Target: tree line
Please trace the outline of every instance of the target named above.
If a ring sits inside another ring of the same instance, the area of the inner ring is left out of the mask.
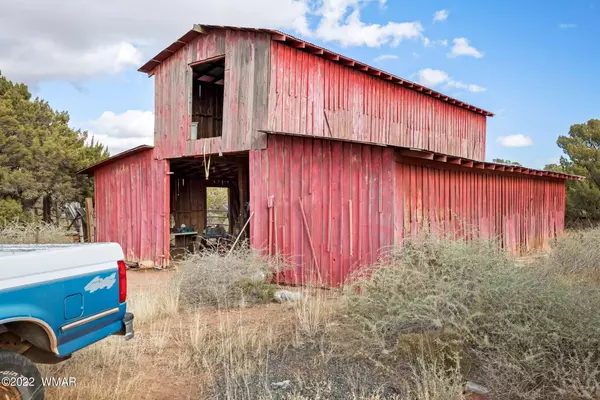
[[[53,110],[47,102],[38,97],[34,98],[25,84],[12,82],[0,73],[0,226],[15,221],[26,221],[39,218],[51,223],[62,211],[62,203],[73,201],[81,201],[84,197],[93,195],[93,183],[87,176],[77,175],[78,171],[109,156],[106,147],[90,138],[87,132],[69,127],[69,116],[67,112]],[[34,215],[34,207],[42,210],[39,216]]]
[[[553,171],[583,176],[585,179],[581,181],[567,181],[567,196],[566,223],[575,226],[592,226],[600,223],[600,119],[591,119],[585,123],[575,124],[571,126],[567,135],[559,136],[556,144],[565,152],[558,164],[552,164],[546,165],[545,169]]]

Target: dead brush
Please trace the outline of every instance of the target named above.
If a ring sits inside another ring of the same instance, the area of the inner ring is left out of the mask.
[[[559,276],[540,269],[545,266],[516,266],[515,262],[499,251],[496,243],[451,241],[430,236],[417,241],[407,242],[383,264],[375,267],[368,278],[359,279],[349,286],[346,306],[349,347],[376,356],[387,366],[403,360],[417,367],[419,358],[407,338],[422,337],[432,350],[426,359],[446,366],[457,352],[461,359],[459,374],[480,382],[492,390],[491,399],[525,399],[593,398],[598,395],[598,375],[592,364],[600,361],[598,347],[600,335],[600,289],[580,282],[566,281]]]
[[[569,232],[559,239],[549,257],[548,264],[552,269],[559,273],[572,277],[580,279],[587,279],[596,283],[600,283],[600,249],[598,245],[600,242],[600,228],[591,228],[591,229]]]
[[[18,223],[14,223],[0,227],[0,244],[66,244],[73,242],[65,229],[51,224],[37,223],[30,223],[26,224]]]
[[[273,272],[269,264],[256,253],[242,248],[224,256],[214,251],[207,251],[190,256],[182,262],[178,272],[180,281],[181,305],[192,309],[203,306],[212,306],[220,308],[233,308],[267,302],[271,300],[276,287],[269,282]]]

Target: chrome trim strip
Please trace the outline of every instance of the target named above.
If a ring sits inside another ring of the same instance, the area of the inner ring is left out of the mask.
[[[74,322],[65,325],[61,327],[61,331],[64,332],[83,325],[94,321],[99,319],[119,312],[119,308],[115,306],[115,308],[104,311],[90,316]]]

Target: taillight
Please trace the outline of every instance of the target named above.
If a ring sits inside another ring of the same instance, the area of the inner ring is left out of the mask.
[[[118,261],[118,265],[119,287],[119,303],[122,303],[126,301],[127,295],[127,285],[126,266],[124,261]]]

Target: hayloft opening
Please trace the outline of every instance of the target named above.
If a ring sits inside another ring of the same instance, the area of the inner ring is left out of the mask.
[[[233,155],[179,158],[170,160],[171,177],[170,202],[171,253],[172,257],[206,248],[228,249],[239,236],[241,240],[249,237],[250,224],[246,224],[249,217],[249,196],[248,173],[249,161],[247,153]]]
[[[210,138],[222,136],[223,111],[225,79],[225,56],[216,58],[195,63],[191,66],[192,74],[191,129],[191,140]]]

